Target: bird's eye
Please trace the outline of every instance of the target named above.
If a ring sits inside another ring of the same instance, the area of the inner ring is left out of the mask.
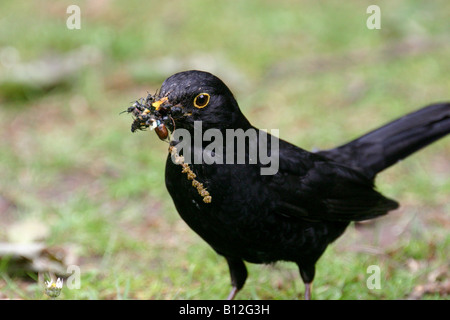
[[[202,93],[198,95],[197,95],[194,100],[194,106],[198,108],[203,108],[207,106],[209,102],[210,98],[210,95],[206,93]]]

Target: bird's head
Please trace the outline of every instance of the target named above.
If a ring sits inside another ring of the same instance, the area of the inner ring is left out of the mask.
[[[194,121],[201,121],[203,130],[212,128],[221,129],[232,129],[241,128],[245,129],[250,126],[249,122],[241,112],[237,103],[230,89],[218,78],[210,73],[196,70],[179,72],[171,76],[164,81],[158,93],[154,95],[150,95],[140,103],[138,101],[127,111],[133,113],[136,117],[132,127],[132,131],[154,126],[155,128],[160,123],[167,126],[171,129],[182,128],[193,130],[194,125]],[[159,121],[157,125],[155,121]]]

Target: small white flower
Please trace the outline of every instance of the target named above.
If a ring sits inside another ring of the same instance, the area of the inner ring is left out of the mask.
[[[62,288],[63,286],[63,280],[60,278],[59,277],[55,283],[53,280],[47,281],[45,281],[46,286],[45,293],[50,297],[54,298],[59,296]]]

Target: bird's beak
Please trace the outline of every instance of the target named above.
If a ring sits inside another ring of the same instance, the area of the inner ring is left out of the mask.
[[[164,97],[159,100],[152,103],[152,106],[156,109],[154,110],[158,111],[162,104],[163,104],[168,101],[168,97]]]

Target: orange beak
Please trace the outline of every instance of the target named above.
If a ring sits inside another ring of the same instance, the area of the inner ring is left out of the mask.
[[[152,103],[152,106],[155,107],[156,110],[159,110],[160,106],[164,103],[168,101],[168,97],[164,97],[159,100]]]

